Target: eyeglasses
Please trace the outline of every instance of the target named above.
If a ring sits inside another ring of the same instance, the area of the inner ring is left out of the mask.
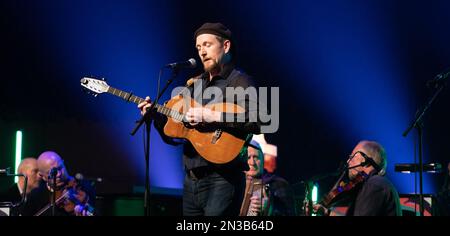
[[[369,156],[368,155],[361,151],[356,151],[356,152],[348,156],[348,162],[349,162],[358,154],[360,154],[363,158],[367,159],[365,158]]]
[[[374,160],[374,159],[369,156],[365,153],[361,151],[356,151],[354,154],[350,155],[349,156],[348,162],[350,162],[358,153],[364,158],[364,162],[361,163],[361,166],[365,166],[370,164],[371,165],[379,172],[381,169],[381,168]]]

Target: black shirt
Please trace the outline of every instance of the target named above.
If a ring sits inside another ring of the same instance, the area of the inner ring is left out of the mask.
[[[11,185],[6,192],[0,194],[0,202],[9,202],[16,203],[21,201],[22,200],[22,196],[19,190],[18,184],[16,183],[12,185]]]
[[[402,215],[400,203],[398,194],[395,188],[387,178],[371,173],[368,178],[363,183],[363,184],[355,188],[355,192],[353,194],[353,200],[347,212],[347,215],[352,216],[400,216]]]
[[[19,213],[19,208],[21,207],[22,195],[19,190],[18,184],[16,183],[12,185],[11,185],[5,193],[0,194],[0,202],[7,205],[2,205],[4,206],[9,205],[7,206],[12,207],[10,213],[10,215],[18,215]]]
[[[231,97],[227,97],[226,88],[228,87],[235,88],[242,87],[244,90],[250,87],[254,87],[256,89],[252,80],[247,74],[235,68],[234,64],[227,64],[218,75],[209,80],[209,73],[206,72],[196,77],[197,80],[188,88],[192,98],[198,103],[204,105],[214,103],[221,103],[227,101],[235,101],[235,104],[245,104],[245,122],[224,122],[211,124],[243,139],[247,138],[247,134],[260,133],[260,127],[259,122],[249,122],[250,120],[255,121],[249,118],[257,113],[249,110],[252,108],[257,108],[257,99],[246,96],[240,99],[239,96]],[[232,161],[224,165],[215,165],[209,162],[200,156],[194,148],[189,142],[184,142],[183,159],[185,169],[189,170],[200,167],[209,166],[213,166],[219,169],[225,170],[240,171],[245,170],[249,167],[246,162],[247,158],[246,152],[241,152],[242,155],[236,158]],[[223,97],[219,97],[203,98],[203,93],[207,88],[216,87],[213,89],[218,89],[222,91]],[[164,135],[163,129],[166,118],[162,118],[163,122],[155,122],[155,126],[163,137],[164,141],[170,144],[174,144],[168,137]],[[226,119],[223,115],[222,120]],[[201,88],[200,92],[197,88]]]

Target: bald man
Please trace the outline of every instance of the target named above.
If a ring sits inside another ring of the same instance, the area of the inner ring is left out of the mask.
[[[37,161],[34,157],[29,157],[22,160],[19,165],[17,173],[22,174],[28,177],[27,187],[26,190],[26,194],[28,194],[34,189],[38,187],[41,180],[38,174],[38,168]],[[25,177],[19,177],[17,183],[13,184],[3,196],[1,201],[6,201],[16,203],[21,201],[25,185]]]
[[[37,160],[34,158],[26,158],[21,161],[21,162],[18,167],[18,174],[23,174],[28,177],[26,193],[28,194],[34,189],[38,187],[41,180],[40,176],[38,174],[38,169]],[[21,193],[23,192],[25,182],[25,178],[21,177],[19,177],[18,182],[18,188]]]
[[[65,186],[70,179],[71,179],[62,159],[56,152],[50,151],[46,151],[40,155],[37,161],[39,171],[38,173],[40,177],[44,180],[50,190],[53,188],[53,179],[49,179],[50,172],[53,168],[57,170],[56,175],[56,187],[58,190]]]
[[[65,166],[63,159],[54,151],[46,151],[41,154],[37,160],[38,174],[45,183],[44,187],[33,190],[30,194],[24,211],[24,215],[34,215],[42,209],[51,203],[54,188],[58,191],[66,188],[69,183],[73,183],[75,181],[74,177],[70,176]],[[92,206],[94,205],[95,195],[94,191],[87,181],[79,181],[77,186],[79,186],[87,195],[87,203],[83,203],[77,202],[73,212],[68,212],[61,208],[57,207],[55,215],[60,216],[71,215],[82,216],[91,215],[93,214],[93,210]],[[52,214],[51,208],[41,214],[48,216]],[[56,181],[54,185],[53,181],[53,177],[50,176],[53,169],[54,173],[56,177]]]

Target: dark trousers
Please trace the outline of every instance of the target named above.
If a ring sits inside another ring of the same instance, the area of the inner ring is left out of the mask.
[[[188,173],[185,177],[184,183],[183,204],[183,216],[238,216],[243,198],[245,187],[245,174],[242,172],[236,172],[232,174],[221,174],[214,172],[201,178],[192,178]]]

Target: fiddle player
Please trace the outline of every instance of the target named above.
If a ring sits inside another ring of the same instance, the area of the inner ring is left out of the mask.
[[[346,213],[347,216],[402,216],[401,208],[397,191],[390,181],[384,176],[387,164],[386,153],[383,147],[377,142],[364,140],[358,143],[353,150],[347,162],[348,166],[348,172],[347,176],[350,181],[354,180],[360,176],[364,176],[364,180],[356,185],[350,191],[346,193],[346,198],[349,204],[349,207]],[[320,215],[336,215],[336,213],[320,204],[314,204],[313,211]]]
[[[69,215],[82,216],[93,215],[94,210],[92,206],[94,206],[95,194],[93,189],[87,181],[77,181],[74,177],[70,176],[61,157],[56,152],[50,151],[46,151],[41,154],[37,161],[39,172],[38,170],[38,175],[42,178],[43,182],[40,187],[32,191],[29,196],[28,200],[22,211],[22,215],[38,215],[49,216],[53,214],[50,205],[52,201],[53,193],[55,190],[58,197],[64,194],[68,194],[61,203],[56,205],[55,216],[71,216]],[[52,183],[54,178],[56,178],[56,182]]]

